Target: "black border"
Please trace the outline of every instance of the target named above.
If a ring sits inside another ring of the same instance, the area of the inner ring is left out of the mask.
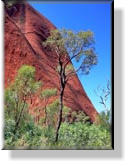
[[[112,89],[111,98],[112,113],[112,132],[111,130],[112,134],[112,147],[114,151],[114,0],[112,0],[111,7],[111,89],[112,87],[111,91]]]

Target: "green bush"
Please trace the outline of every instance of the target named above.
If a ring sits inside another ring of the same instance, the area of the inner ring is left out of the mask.
[[[59,141],[59,145],[62,145],[62,148],[68,149],[72,148],[73,149],[104,149],[111,148],[111,136],[109,132],[105,129],[100,126],[92,125],[79,122],[72,124],[71,125],[67,123],[63,123],[60,130]]]
[[[14,137],[13,132],[14,123],[12,120],[8,120],[6,124],[5,131],[5,146],[6,148],[21,149],[111,149],[111,136],[110,132],[101,126],[96,126],[95,124],[89,125],[91,124],[87,123],[76,122],[72,124],[66,123],[67,122],[62,123],[59,133],[59,139],[57,143],[54,142],[55,136],[55,129],[51,127],[42,128],[41,126],[38,126],[33,123],[33,121],[24,125],[23,126],[15,136],[15,140],[16,141],[12,142],[12,138]]]
[[[43,131],[41,127],[39,126],[37,126],[32,122],[25,124],[24,129],[23,135],[22,135],[20,140],[18,140],[17,144],[17,146],[19,142],[20,144],[20,141],[24,140],[25,145],[29,147],[28,148],[30,147],[31,150],[32,146],[34,148],[38,146],[40,146],[41,142],[42,143],[41,139],[43,135]]]
[[[11,146],[12,145],[13,147],[12,138],[14,137],[14,133],[13,133],[15,126],[15,121],[11,119],[7,119],[9,120],[5,120],[4,133],[4,137],[5,145],[7,146]]]
[[[28,122],[24,124],[23,125],[22,127],[18,129],[17,133],[14,136],[14,132],[15,122],[13,120],[9,119],[7,121],[6,119],[5,126],[4,134],[5,136],[5,149],[20,149],[18,148],[22,149],[24,148],[28,149],[32,149],[35,148],[40,147],[41,143],[42,144],[44,136],[43,133],[43,128],[42,128],[39,126],[35,125],[33,121]]]
[[[28,113],[28,109],[29,105],[27,101],[30,99],[31,95],[35,94],[40,87],[41,87],[41,83],[35,80],[35,68],[30,66],[24,65],[18,70],[18,74],[13,84],[9,88],[5,90],[5,125],[4,127],[5,149],[111,149],[111,139],[110,122],[109,118],[111,114],[101,114],[101,125],[90,124],[89,119],[83,112],[84,111],[72,112],[71,109],[65,106],[63,108],[63,121],[60,128],[59,133],[59,137],[57,142],[55,142],[56,126],[59,108],[59,100],[56,100],[52,103],[46,105],[46,123],[44,117],[39,124],[45,123],[46,125],[36,125]],[[57,90],[56,89],[44,91],[43,96],[49,97],[56,94]]]
[[[45,148],[50,149],[111,149],[111,136],[110,132],[101,126],[98,126],[94,124],[90,125],[89,123],[74,122],[76,123],[71,124],[64,122],[66,123],[62,123],[59,133],[59,139],[57,143],[54,142],[54,133],[55,131],[52,127],[50,130],[46,130],[49,132],[43,136],[47,137],[47,140]],[[51,133],[50,131],[51,129]],[[48,138],[49,136],[49,140]]]

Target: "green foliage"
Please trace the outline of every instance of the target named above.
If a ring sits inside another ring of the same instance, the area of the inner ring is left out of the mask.
[[[72,110],[68,107],[64,105],[63,107],[63,111],[62,116],[65,122],[69,122],[69,118],[68,117],[71,111]]]
[[[12,137],[13,136],[13,132],[15,127],[15,121],[12,119],[5,119],[5,123],[4,132],[5,135],[4,136],[5,140]]]
[[[13,120],[9,119],[7,120],[6,118],[5,125],[5,149],[34,149],[40,146],[41,144],[44,140],[43,130],[40,126],[36,126],[33,121],[30,121],[23,124],[19,129],[15,135],[14,135],[13,131],[15,126],[15,122]],[[15,136],[15,140],[14,138]]]
[[[44,128],[43,133],[44,131],[44,136],[46,140],[45,147],[48,148],[49,148],[49,146],[53,145],[55,137],[55,131],[54,127],[50,126],[48,126]]]
[[[23,118],[21,121],[22,124],[22,121],[27,119],[28,116],[27,115],[28,104],[26,103],[22,100],[20,98],[15,90],[11,88],[7,88],[5,91],[5,119],[12,118],[15,122],[15,124],[19,116],[22,109],[23,109],[23,117],[25,117],[27,118]]]
[[[71,124],[71,125],[67,123],[63,123],[61,126],[60,132],[59,139],[58,147],[60,148],[71,149],[103,149],[111,148],[111,136],[109,132],[105,129],[100,126],[92,125],[87,124],[79,122],[75,122],[77,123]]]
[[[58,112],[59,102],[60,101],[56,100],[55,101],[47,106],[47,110],[49,114],[50,113],[51,115],[52,112],[57,113]]]
[[[10,116],[12,117],[12,115],[14,119],[14,117],[16,112],[14,111],[16,108],[16,100],[15,102],[16,95],[14,91],[13,91],[9,88],[8,87],[5,91],[5,97],[4,95],[5,99],[5,118],[9,118],[7,117]]]
[[[88,118],[83,111],[72,112],[70,108],[63,106],[63,121],[64,121],[61,125],[59,132],[59,138],[57,142],[54,142],[55,138],[55,128],[58,117],[59,109],[59,101],[57,100],[47,106],[46,110],[47,112],[47,125],[43,127],[35,124],[34,123],[31,117],[28,113],[28,105],[26,100],[28,100],[30,96],[38,90],[41,84],[40,82],[35,81],[35,69],[30,66],[24,65],[19,69],[18,74],[14,82],[10,87],[5,90],[5,124],[4,131],[5,145],[5,149],[111,149],[111,133],[109,124],[110,118],[110,112],[101,113],[100,118],[101,116],[102,122],[100,125],[91,124],[88,122]],[[55,96],[57,93],[57,89],[47,89],[46,91],[42,92],[41,97],[48,99],[53,95]],[[15,133],[14,131],[16,128],[16,123],[20,116],[20,120],[19,127]],[[73,120],[70,124],[69,119],[70,114]],[[42,121],[43,123],[45,119],[43,117]],[[23,111],[23,114],[20,112]]]
[[[12,85],[5,90],[5,139],[7,139],[7,144],[11,144],[10,143],[15,141],[16,140],[20,137],[22,131],[21,130],[26,123],[30,122],[31,118],[31,117],[28,113],[28,107],[27,100],[31,98],[31,95],[35,93],[39,88],[41,84],[40,82],[35,81],[35,68],[31,66],[25,65],[23,65],[18,71],[18,73]],[[8,140],[7,136],[8,138],[10,133],[10,137]]]
[[[76,121],[85,123],[89,121],[91,119],[87,116],[86,115],[83,111],[82,111],[78,113],[76,117]]]
[[[96,64],[97,62],[97,57],[95,53],[94,46],[94,37],[92,32],[88,30],[88,31],[73,32],[73,31],[64,29],[59,31],[60,30],[55,29],[50,32],[50,36],[48,37],[46,41],[43,42],[43,46],[45,47],[49,47],[52,51],[56,53],[57,63],[56,71],[58,72],[60,85],[60,100],[61,98],[59,105],[60,103],[59,111],[60,111],[57,123],[56,136],[55,142],[56,141],[58,140],[59,131],[62,121],[63,104],[64,90],[69,78],[77,72],[80,71],[85,74],[88,74],[92,66]],[[72,65],[73,60],[74,61],[74,59],[77,64],[77,68],[75,71]]]
[[[35,125],[34,122],[29,122],[31,123],[26,123],[23,129],[24,129],[24,133],[21,138],[22,138],[29,147],[34,147],[34,148],[38,146],[40,146],[41,142],[42,135],[43,131],[42,133],[42,128],[38,126]]]
[[[102,111],[99,116],[100,120],[101,123],[103,127],[110,131],[111,131],[111,113],[108,109],[107,111]]]
[[[24,114],[27,110],[27,105],[26,100],[30,98],[32,94],[36,92],[41,85],[41,83],[36,81],[35,80],[35,68],[31,66],[25,65],[23,65],[18,71],[18,73],[16,78],[14,82],[10,87],[5,90],[5,116],[11,116],[15,121],[16,122],[21,111],[23,110]]]
[[[65,73],[66,75],[70,72],[74,72],[74,68],[72,64],[68,64],[65,69]]]
[[[18,73],[14,83],[12,87],[13,89],[14,87],[14,89],[20,97],[26,96],[36,92],[41,85],[41,82],[37,82],[35,79],[35,68],[31,66],[25,65],[23,65],[18,71]]]
[[[5,134],[5,148],[8,149],[111,149],[111,135],[109,131],[107,130],[102,126],[97,125],[93,124],[90,125],[89,123],[76,122],[72,124],[66,123],[67,122],[62,123],[59,133],[59,139],[57,143],[54,142],[55,136],[55,129],[51,126],[50,126],[43,128],[39,126],[36,126],[33,121],[31,121],[21,126],[20,130],[19,131],[15,136],[16,138],[14,142],[12,142],[13,135],[14,121],[13,121],[9,119],[6,123]]]
[[[57,95],[57,89],[55,88],[48,88],[50,89],[46,89],[40,93],[42,94],[40,95],[41,99],[44,99],[44,108],[43,109],[44,113],[44,117],[41,119],[40,120],[40,124],[50,125],[53,124],[54,120],[53,119],[54,112],[51,108],[51,112],[49,107],[54,107],[54,105],[55,103],[50,104],[50,106],[48,106],[48,103],[51,97],[53,97]]]
[[[59,102],[60,101],[56,100],[55,101],[47,106],[47,117],[48,125],[52,127],[55,127],[57,119],[57,116],[59,108]]]
[[[48,120],[50,123],[48,124],[51,124],[54,128],[55,126],[58,118],[59,108],[59,100],[58,99],[56,100],[52,103],[47,106]],[[62,119],[63,117],[64,121],[69,122],[68,116],[71,111],[72,110],[68,107],[64,105],[63,106]]]
[[[70,58],[70,62],[69,60],[70,63],[73,58],[78,64],[78,66],[82,73],[88,74],[90,70],[93,65],[97,64],[97,57],[95,53],[94,44],[94,36],[92,32],[90,30],[86,31],[74,32],[70,30],[64,30],[66,29],[59,30],[55,29],[57,30],[52,30],[50,35],[44,43],[43,41],[43,46],[45,47],[49,46],[51,49],[57,53],[59,57],[63,57],[61,58],[64,62],[65,59],[65,57],[67,62],[66,54],[68,54]],[[67,64],[65,67],[67,67],[67,65],[71,65],[68,63]]]
[[[57,94],[57,89],[56,88],[53,88],[49,89],[45,89],[45,90],[41,92],[41,98],[46,98],[47,99],[53,96],[56,96]]]
[[[59,32],[56,28],[54,31],[53,29],[50,33],[50,35],[44,43],[43,41],[43,46],[47,47],[45,46],[51,46],[51,49],[55,50],[56,48],[60,48],[60,53],[64,53],[62,54],[66,53],[66,51],[64,45],[64,40],[61,35],[60,32],[60,30]]]

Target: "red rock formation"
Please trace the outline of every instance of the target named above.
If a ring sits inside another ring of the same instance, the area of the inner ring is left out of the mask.
[[[52,68],[56,67],[54,53],[42,47],[42,42],[48,37],[50,30],[57,28],[43,16],[36,11],[28,4],[17,4],[9,9],[5,9],[5,87],[7,87],[14,79],[17,73],[17,70],[24,64],[35,66],[36,70],[36,79],[43,81],[43,88],[57,87],[59,90],[59,83],[56,71]],[[90,118],[92,122],[94,122],[98,113],[97,112],[86,94],[77,76],[73,76],[73,77],[68,83],[65,90],[64,103],[74,111],[79,110],[83,110]],[[44,104],[36,95],[33,99],[33,103],[30,108],[32,109],[37,106],[44,105]]]

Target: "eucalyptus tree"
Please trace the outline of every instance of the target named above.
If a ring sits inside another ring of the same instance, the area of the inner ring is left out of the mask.
[[[60,85],[59,104],[59,116],[57,124],[55,141],[57,141],[60,127],[62,121],[63,101],[64,91],[67,83],[70,78],[78,72],[82,72],[84,74],[88,74],[92,66],[97,64],[97,58],[94,47],[94,37],[93,32],[89,31],[91,30],[86,31],[74,32],[70,30],[57,30],[57,29],[50,32],[50,36],[48,37],[46,41],[43,42],[43,45],[45,48],[48,47],[55,53],[56,65],[55,71],[56,70],[57,71],[59,78]],[[75,64],[74,66],[78,67],[74,69],[73,64]]]

